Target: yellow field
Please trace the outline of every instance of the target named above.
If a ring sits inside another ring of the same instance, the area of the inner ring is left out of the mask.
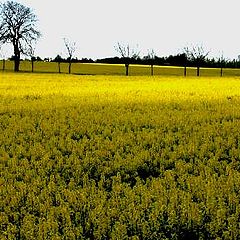
[[[124,65],[118,64],[107,64],[85,63],[72,63],[72,74],[89,75],[125,75],[125,69]],[[162,66],[154,66],[154,75],[173,76],[183,76],[184,72],[184,67]],[[42,72],[49,73],[58,73],[59,69],[58,68],[58,63],[50,62],[34,62],[34,71],[38,73]],[[146,65],[147,66],[141,65],[135,65],[131,64],[129,68],[129,74],[133,76],[147,76],[151,75],[150,66]],[[200,68],[200,76],[213,76],[217,77],[220,76],[220,69],[214,68]],[[236,76],[240,76],[240,69],[223,69],[223,75],[232,77]],[[20,65],[20,71],[27,72],[31,72],[31,61],[22,61]],[[188,67],[187,70],[187,76],[196,76],[196,68]],[[61,73],[68,73],[68,63],[61,63]],[[13,71],[13,62],[6,61],[6,71]],[[2,61],[0,61],[0,71],[2,68]]]
[[[0,78],[0,216],[0,239],[240,239],[240,233],[240,88],[240,78],[222,77],[154,77],[134,76],[130,77],[112,76],[88,76],[57,74],[27,74],[1,73]]]

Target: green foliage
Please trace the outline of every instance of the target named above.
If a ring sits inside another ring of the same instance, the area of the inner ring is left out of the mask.
[[[240,107],[239,79],[208,79],[183,81],[177,78],[160,79],[142,78],[86,77],[50,75],[25,75],[5,74],[0,84],[0,170],[0,239],[239,239],[240,235],[240,164],[239,160],[240,152]]]

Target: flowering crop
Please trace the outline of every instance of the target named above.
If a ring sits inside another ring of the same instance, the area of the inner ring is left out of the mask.
[[[41,74],[19,74],[7,73],[1,75],[0,88],[0,239],[240,239],[240,233],[240,139],[240,78],[127,77],[111,76],[88,76]]]

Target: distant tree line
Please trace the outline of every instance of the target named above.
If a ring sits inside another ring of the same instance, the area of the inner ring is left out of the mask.
[[[94,63],[95,61],[90,58],[83,58],[79,59],[76,57],[74,58],[72,58],[71,61],[73,63]],[[65,58],[59,55],[58,54],[55,58],[48,60],[51,62],[55,62],[68,63],[70,59],[68,58],[70,57]],[[45,59],[42,60],[45,61],[46,61],[46,57]]]
[[[195,67],[196,63],[192,60],[188,59],[185,53],[180,53],[182,54],[171,55],[164,57],[155,56],[155,58],[151,59],[146,54],[146,56],[134,58],[130,58],[130,64],[150,65],[153,63],[154,65],[165,66],[184,66],[186,63],[188,67]],[[235,59],[231,60],[212,58],[207,58],[201,63],[201,67],[218,68],[222,67],[227,68],[240,68],[240,60]],[[125,64],[125,59],[122,57],[118,57],[114,56],[116,57],[110,57],[98,59],[94,60],[90,58],[72,58],[72,63],[94,63],[117,64]],[[37,62],[38,61],[44,61],[68,63],[69,61],[70,60],[59,55],[52,59],[47,58],[41,59],[40,57],[36,57]]]
[[[162,66],[183,66],[187,63],[187,67],[196,67],[194,60],[188,60],[188,59],[185,53],[180,54],[171,55],[164,57],[155,56],[155,59],[150,59],[146,56],[135,58],[130,58],[130,64],[150,65],[152,64]],[[201,67],[218,68],[222,67],[227,68],[240,68],[240,60],[235,59],[231,60],[211,58],[207,58],[201,63]],[[71,63],[94,63],[117,64],[125,64],[125,59],[122,57],[110,57],[98,59],[94,60],[90,58],[78,58],[76,57],[71,59]],[[39,56],[33,57],[34,61],[56,62],[67,63],[69,62],[69,57],[65,58],[59,55],[55,56],[57,57],[51,58],[42,58]],[[10,60],[14,60],[14,56],[7,59]],[[22,62],[24,59],[21,59]],[[30,59],[25,59],[25,60],[29,60]]]
[[[153,61],[154,66],[155,65],[166,66],[184,66],[186,63],[188,67],[194,67],[196,66],[196,62],[194,60],[188,59],[186,54],[184,53],[180,53],[182,54],[171,55],[164,57],[155,56],[155,58],[154,59],[150,59],[146,56],[135,58],[131,58],[130,60],[131,64],[134,64],[151,65]],[[201,67],[219,68],[222,66],[225,68],[240,68],[240,61],[235,59],[231,60],[222,59],[224,60],[222,60],[214,58],[205,58],[201,63]],[[108,57],[110,58],[106,58],[98,59],[92,62],[100,63],[115,64],[123,64],[125,63],[125,59],[121,57]]]

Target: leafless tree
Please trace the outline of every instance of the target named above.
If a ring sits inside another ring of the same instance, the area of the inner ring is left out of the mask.
[[[136,49],[138,48],[134,48],[132,47],[128,44],[122,44],[118,42],[116,46],[115,45],[115,49],[120,55],[123,59],[125,63],[126,75],[127,77],[129,74],[129,66],[132,59],[137,59],[139,57],[140,53],[141,52]]]
[[[64,43],[67,51],[69,64],[69,71],[68,71],[70,75],[71,71],[72,59],[74,55],[74,54],[76,51],[76,42],[72,41],[71,41],[68,39],[64,38],[63,41],[64,39]]]
[[[154,73],[154,61],[156,57],[156,54],[154,50],[152,49],[150,50],[148,50],[148,54],[147,57],[150,63],[151,69],[151,74],[153,77]]]
[[[187,75],[187,66],[188,58],[186,54],[187,53],[183,53],[184,61],[183,60],[184,64],[184,77],[188,76]]]
[[[0,42],[4,44],[5,43],[10,43],[13,45],[14,53],[14,69],[16,72],[19,71],[20,59],[21,53],[25,54],[27,50],[32,42],[37,40],[40,36],[40,32],[36,28],[37,17],[30,8],[23,5],[14,1],[8,1],[0,5]]]
[[[220,57],[219,56],[218,60],[220,64],[220,75],[222,78],[223,74],[223,66],[226,61],[226,59],[224,57],[223,52],[221,52]]]
[[[35,51],[36,47],[34,43],[32,43],[31,45],[30,43],[28,50],[26,54],[30,56],[31,60],[31,69],[33,73],[34,71],[34,63],[36,59],[35,55]]]
[[[193,45],[190,47],[186,47],[184,48],[184,52],[186,55],[188,60],[192,61],[195,65],[196,63],[197,71],[197,76],[200,76],[200,67],[201,65],[204,61],[208,55],[209,53],[209,51],[205,50],[205,48],[201,45]]]

